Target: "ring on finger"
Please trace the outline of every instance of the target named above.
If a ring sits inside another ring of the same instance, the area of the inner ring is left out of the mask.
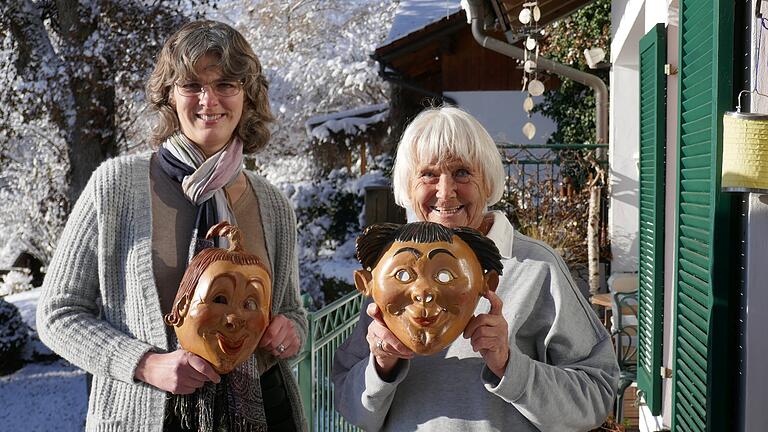
[[[280,343],[277,347],[276,349],[279,354],[281,354],[285,352],[287,348],[286,347],[283,343]]]
[[[383,341],[382,339],[378,339],[376,342],[376,347],[378,351],[383,353]]]

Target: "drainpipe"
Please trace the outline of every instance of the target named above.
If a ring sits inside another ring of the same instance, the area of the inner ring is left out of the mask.
[[[536,62],[538,68],[576,81],[593,89],[595,93],[596,107],[596,127],[597,143],[603,144],[608,142],[608,89],[604,82],[596,76],[576,69],[543,57],[539,56]],[[515,59],[524,60],[525,50],[491,37],[484,32],[482,21],[485,15],[484,11],[483,0],[468,0],[469,11],[472,33],[476,41],[483,47]]]

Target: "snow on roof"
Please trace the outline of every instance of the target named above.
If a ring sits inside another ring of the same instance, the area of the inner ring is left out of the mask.
[[[333,133],[337,133],[343,131],[351,136],[365,131],[368,126],[385,120],[388,114],[388,103],[381,104],[371,105],[324,115],[312,117],[305,122],[305,126],[310,137],[321,140],[326,139]]]
[[[401,0],[397,9],[395,15],[390,32],[386,40],[380,45],[383,46],[402,38],[433,23],[449,16],[461,10],[461,0]]]

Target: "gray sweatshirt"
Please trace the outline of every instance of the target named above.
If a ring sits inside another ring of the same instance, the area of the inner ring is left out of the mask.
[[[149,154],[139,156],[121,157],[105,162],[95,171],[73,209],[49,267],[37,311],[38,332],[43,342],[62,357],[94,375],[86,424],[86,431],[162,431],[166,406],[166,392],[134,379],[134,372],[142,356],[148,351],[167,352],[169,347],[152,269],[152,219],[149,170]],[[306,341],[307,319],[298,294],[295,217],[288,202],[275,187],[251,173],[246,174],[258,198],[273,278],[273,313],[281,313],[291,320],[302,344]],[[306,428],[297,387],[287,362],[281,359],[278,364],[284,377],[296,424]]]
[[[500,249],[504,266],[497,292],[503,302],[503,314],[509,323],[510,357],[504,376],[500,379],[488,369],[479,353],[473,352],[470,341],[461,336],[442,352],[429,356],[418,356],[409,361],[402,360],[396,375],[391,382],[383,381],[377,373],[365,338],[371,319],[363,311],[354,332],[336,351],[333,369],[336,408],[349,421],[369,431],[385,430],[390,431],[584,431],[600,425],[606,418],[615,397],[619,372],[610,336],[575,285],[562,259],[549,246],[515,232],[505,216],[494,211],[494,224],[488,235]],[[487,313],[490,309],[490,303],[482,297],[474,314]]]

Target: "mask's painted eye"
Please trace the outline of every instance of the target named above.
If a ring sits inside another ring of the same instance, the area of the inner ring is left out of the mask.
[[[226,304],[224,305],[228,304],[227,298],[223,295],[218,295],[213,299],[213,303]]]
[[[435,278],[438,282],[443,283],[447,283],[453,280],[455,278],[454,277],[449,271],[445,270],[441,270],[436,274]]]
[[[245,309],[251,311],[256,311],[258,308],[258,304],[255,299],[251,298],[250,298],[245,301],[244,306]]]
[[[395,276],[398,281],[403,282],[408,282],[412,279],[411,275],[407,270],[403,269],[397,272]]]

